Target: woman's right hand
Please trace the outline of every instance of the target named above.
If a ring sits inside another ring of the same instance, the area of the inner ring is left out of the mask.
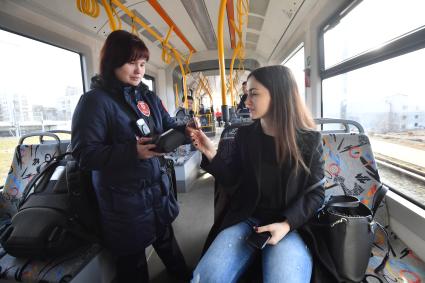
[[[137,154],[139,159],[148,159],[156,156],[160,156],[164,155],[163,153],[159,153],[152,150],[157,146],[154,144],[149,144],[148,141],[149,143],[152,139],[153,138],[142,137],[137,139],[137,145],[136,143],[137,150]]]
[[[201,152],[207,157],[209,161],[211,161],[217,153],[213,143],[212,142],[205,134],[202,130],[198,129],[190,128],[188,128],[189,133],[192,140],[192,143],[195,147],[197,149]]]

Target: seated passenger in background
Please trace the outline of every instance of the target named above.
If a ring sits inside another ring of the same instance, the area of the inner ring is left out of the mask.
[[[148,270],[145,252],[147,246],[152,245],[164,263],[169,273],[187,282],[190,277],[185,261],[175,238],[171,224],[178,214],[177,206],[170,210],[170,199],[163,196],[171,194],[162,163],[160,159],[162,154],[155,152],[155,145],[148,143],[153,139],[146,133],[160,134],[171,128],[177,128],[176,122],[169,116],[158,96],[141,82],[145,72],[145,65],[149,58],[149,51],[142,40],[129,32],[117,29],[108,36],[101,51],[100,62],[100,75],[92,79],[92,90],[82,95],[75,110],[72,122],[72,138],[73,154],[82,169],[91,171],[93,185],[99,205],[103,232],[104,243],[116,258],[116,283],[139,282],[149,282]],[[135,131],[136,119],[145,121],[145,127],[139,132]],[[179,129],[184,132],[184,125]]]
[[[240,96],[240,101],[237,107],[236,112],[239,113],[249,113],[249,109],[247,108],[246,103],[245,103],[248,96],[247,81],[244,81],[242,84],[242,89],[243,93],[241,97]]]
[[[205,115],[206,113],[206,112],[205,108],[203,104],[200,104],[198,113],[201,115]]]
[[[201,167],[214,176],[221,185],[228,186],[234,185],[240,180],[239,187],[230,200],[230,206],[220,227],[220,231],[198,264],[193,274],[193,283],[222,283],[236,282],[260,250],[262,256],[263,282],[268,283],[310,283],[313,264],[311,251],[303,239],[303,225],[314,216],[324,202],[324,189],[323,185],[324,171],[322,157],[322,143],[320,133],[314,131],[315,124],[300,98],[294,77],[288,68],[279,65],[265,67],[254,70],[248,77],[248,95],[245,103],[255,123],[238,129],[230,163],[225,163],[217,153],[214,145],[201,130],[190,129],[192,140],[195,147],[203,153]],[[265,233],[269,233],[270,238],[263,249],[257,249],[250,245],[246,239],[253,233]]]
[[[194,116],[193,105],[194,100],[192,96],[188,95],[187,98],[188,103],[188,107],[187,110],[184,106],[185,101],[185,97],[183,95],[182,100],[182,105],[177,109],[176,114],[175,116],[177,117],[181,111],[185,116],[189,116],[191,118]]]

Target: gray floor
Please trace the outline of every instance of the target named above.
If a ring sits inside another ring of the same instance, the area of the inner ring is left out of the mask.
[[[199,174],[197,179],[192,186],[189,192],[185,193],[179,193],[178,200],[180,207],[180,213],[173,225],[177,240],[184,255],[187,263],[189,267],[194,268],[199,260],[206,237],[213,223],[213,216],[214,210],[213,206],[214,200],[214,178],[209,174],[199,168]],[[167,276],[165,267],[153,249],[149,250],[151,254],[148,258],[148,262],[150,278],[151,283],[172,283],[176,282]],[[217,127],[215,137],[211,139],[217,148],[223,127]]]
[[[178,195],[178,201],[180,205],[180,213],[173,225],[178,243],[184,254],[187,264],[191,267],[195,267],[199,259],[204,242],[213,222],[213,184],[214,180],[212,176],[207,173],[200,173],[199,177],[191,189],[188,193],[182,193]],[[151,255],[148,261],[150,277],[152,283],[175,282],[167,276],[163,263],[153,250]]]

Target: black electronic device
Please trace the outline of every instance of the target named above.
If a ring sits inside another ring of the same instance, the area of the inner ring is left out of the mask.
[[[267,231],[267,232],[258,233],[254,231],[248,236],[247,241],[247,243],[251,246],[257,249],[263,249],[271,237],[272,236],[270,232]]]
[[[171,129],[167,131],[158,136],[154,137],[152,143],[156,144],[156,149],[155,147],[154,151],[162,153],[167,153],[172,151],[176,149],[176,148],[184,143],[186,139],[185,134],[179,131],[174,129]]]

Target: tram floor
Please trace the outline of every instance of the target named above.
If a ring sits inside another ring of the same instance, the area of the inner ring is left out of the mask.
[[[187,262],[188,266],[194,268],[199,260],[204,243],[208,233],[213,223],[214,207],[214,178],[209,174],[201,171],[198,178],[193,185],[194,187],[190,192],[178,194],[178,202],[180,206],[180,213],[173,225],[177,240]],[[177,282],[172,280],[166,272],[165,267],[154,250],[152,248],[148,261],[149,270],[151,283],[170,283]]]

